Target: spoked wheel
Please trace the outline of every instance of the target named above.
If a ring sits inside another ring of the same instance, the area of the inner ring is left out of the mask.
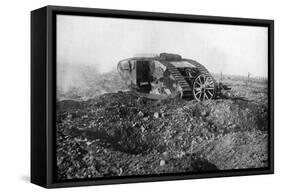
[[[203,101],[214,98],[215,96],[215,85],[214,80],[210,76],[202,74],[200,74],[200,75],[196,77],[193,83],[193,94],[194,98],[198,101]]]

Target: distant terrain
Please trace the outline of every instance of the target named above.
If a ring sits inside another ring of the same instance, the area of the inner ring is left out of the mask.
[[[138,96],[127,90],[117,72],[111,72],[107,74],[101,74],[87,79],[82,87],[75,87],[64,90],[58,87],[57,108],[57,174],[59,180],[79,178],[91,178],[113,176],[123,176],[167,173],[209,171],[249,168],[259,168],[268,166],[268,91],[266,82],[251,81],[246,83],[243,79],[232,79],[228,77],[221,80],[233,89],[224,93],[221,98],[204,102],[198,102],[194,100],[186,100],[178,98],[159,101],[149,100]]]

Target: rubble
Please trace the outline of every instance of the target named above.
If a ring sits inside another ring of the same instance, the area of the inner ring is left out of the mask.
[[[178,98],[156,101],[138,97],[131,92],[106,93],[84,101],[65,100],[57,102],[57,167],[58,180],[78,178],[89,178],[113,176],[126,176],[135,175],[201,171],[208,170],[219,170],[243,168],[258,168],[267,166],[267,142],[268,136],[267,93],[265,89],[259,88],[253,88],[245,90],[239,86],[235,86],[236,90],[230,92],[244,94],[248,100],[233,98],[210,100],[204,102],[188,101]],[[255,99],[254,94],[258,89],[261,93]]]
[[[143,117],[144,115],[145,114],[141,111],[139,111],[138,115],[139,117]]]
[[[159,118],[159,113],[157,112],[154,113],[154,118]]]
[[[161,160],[160,162],[160,166],[164,166],[165,164],[165,160]]]

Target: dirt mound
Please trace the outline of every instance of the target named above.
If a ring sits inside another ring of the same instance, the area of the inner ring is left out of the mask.
[[[263,167],[267,165],[267,105],[252,101],[224,99],[202,102],[181,100],[177,98],[160,101],[154,101],[139,97],[130,92],[118,92],[105,94],[83,102],[73,101],[62,101],[57,103],[57,137],[57,150],[58,172],[60,179],[106,176],[119,176],[197,171],[210,171],[218,169],[253,168]]]

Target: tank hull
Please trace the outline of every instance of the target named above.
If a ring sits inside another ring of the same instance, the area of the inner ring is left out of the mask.
[[[194,98],[199,101],[202,101],[215,98],[217,95],[217,83],[213,77],[203,65],[194,60],[182,58],[180,55],[172,54],[162,53],[157,57],[136,57],[122,60],[118,64],[117,68],[122,78],[130,89],[136,92],[138,95],[153,99],[161,99],[179,97],[189,99]]]

